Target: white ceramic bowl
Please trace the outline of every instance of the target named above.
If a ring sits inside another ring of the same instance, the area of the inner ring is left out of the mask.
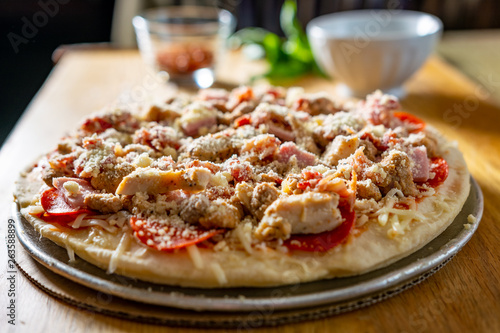
[[[307,25],[307,34],[316,60],[321,68],[328,74],[334,78],[338,78],[345,84],[344,91],[346,95],[363,96],[378,89],[391,93],[401,94],[401,85],[414,73],[419,69],[431,53],[442,33],[442,22],[435,16],[419,12],[399,10],[356,10],[325,15],[314,19]]]

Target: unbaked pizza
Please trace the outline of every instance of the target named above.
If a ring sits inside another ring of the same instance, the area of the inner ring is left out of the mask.
[[[419,249],[442,232],[461,210],[469,191],[469,176],[466,165],[455,144],[447,141],[435,130],[413,115],[402,111],[396,97],[376,92],[359,102],[342,103],[324,94],[306,94],[301,88],[255,87],[242,86],[233,90],[205,89],[192,96],[178,96],[134,111],[122,108],[112,108],[93,114],[83,121],[75,132],[62,138],[56,148],[41,158],[23,174],[17,184],[15,196],[23,215],[41,235],[66,248],[71,259],[77,256],[108,271],[156,283],[205,288],[247,286],[272,286],[359,274],[387,265]]]

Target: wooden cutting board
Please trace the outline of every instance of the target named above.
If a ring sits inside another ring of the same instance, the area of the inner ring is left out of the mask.
[[[405,109],[418,115],[443,132],[449,139],[456,140],[464,154],[471,172],[482,188],[485,199],[485,210],[483,219],[477,233],[459,254],[448,265],[426,281],[395,297],[370,307],[330,318],[273,328],[254,328],[259,332],[351,331],[370,332],[383,332],[468,331],[483,332],[500,331],[500,244],[498,240],[500,230],[500,186],[500,106],[489,97],[500,90],[500,83],[490,85],[491,92],[478,87],[440,59],[433,57],[406,85],[408,94],[401,102]],[[1,234],[6,235],[6,222],[10,215],[11,195],[13,181],[19,171],[42,153],[52,149],[60,136],[73,128],[83,116],[104,106],[118,98],[129,104],[141,103],[148,94],[157,92],[172,93],[169,87],[159,83],[153,74],[145,69],[136,51],[76,51],[66,53],[31,104],[0,152],[0,194]],[[30,332],[59,331],[86,332],[91,331],[114,332],[154,332],[165,331],[164,327],[138,323],[86,312],[55,300],[34,286],[17,272],[16,301],[16,327],[8,326],[13,333],[19,330]],[[236,54],[230,54],[220,75],[233,83],[242,83],[251,75],[262,71],[262,63],[247,64]],[[324,90],[333,94],[336,86],[328,80],[309,77],[294,84],[303,86],[309,91]],[[5,247],[0,248],[0,265],[6,267]],[[171,328],[170,332],[199,332],[194,329]],[[5,317],[0,320],[0,327],[7,325]],[[1,275],[3,288],[6,277],[5,273]],[[2,297],[3,307],[7,298]],[[7,290],[1,290],[3,296]]]

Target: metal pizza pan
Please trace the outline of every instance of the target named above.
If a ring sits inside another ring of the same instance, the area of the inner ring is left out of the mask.
[[[329,312],[362,307],[389,297],[422,281],[447,263],[468,241],[477,229],[483,212],[483,198],[481,190],[476,181],[471,176],[471,190],[462,210],[446,230],[418,251],[390,265],[362,275],[278,287],[262,288],[224,288],[210,289],[188,288],[156,284],[125,277],[115,274],[108,274],[103,270],[77,257],[74,262],[70,262],[66,250],[38,234],[20,213],[16,204],[14,208],[14,217],[16,221],[16,231],[20,242],[33,258],[51,271],[70,280],[98,291],[128,300],[159,306],[199,311],[241,312],[261,311],[266,308],[276,312],[296,309],[315,308],[329,305]],[[470,214],[476,216],[476,222],[472,224],[467,221]]]

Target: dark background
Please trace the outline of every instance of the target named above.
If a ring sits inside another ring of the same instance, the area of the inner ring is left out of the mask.
[[[51,56],[54,50],[62,44],[110,42],[111,26],[115,0],[0,0],[0,30],[2,38],[0,44],[0,146],[17,120],[41,86],[53,67]],[[430,12],[440,17],[443,21],[446,29],[467,29],[500,28],[500,1],[494,0],[400,0],[400,8]],[[283,0],[217,0],[218,5],[231,11],[238,17],[238,28],[249,26],[261,26],[281,35],[279,25],[279,11]],[[395,0],[298,0],[299,17],[304,25],[315,16],[333,12],[356,8],[384,8]],[[17,51],[12,45],[13,34],[23,37],[22,30],[27,21],[31,22],[35,19],[44,19],[33,16],[42,9],[41,3],[58,2],[65,3],[58,6],[57,13],[48,19],[44,25],[32,32],[33,36],[17,46]],[[155,0],[151,0],[146,6],[155,6]],[[174,0],[175,3],[183,0]]]

